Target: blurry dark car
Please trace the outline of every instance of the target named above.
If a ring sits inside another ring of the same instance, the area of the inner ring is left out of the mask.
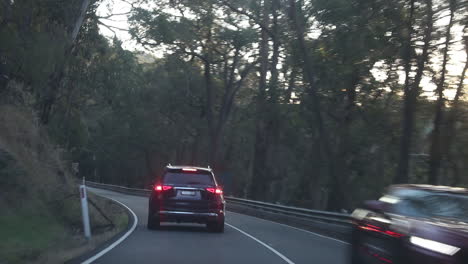
[[[377,201],[369,201],[365,202],[364,208],[356,209],[352,215],[353,220],[352,253],[351,259],[353,264],[375,263],[416,264],[468,264],[468,190],[463,188],[457,188],[442,186],[418,185],[395,185],[388,188],[387,192]]]
[[[225,202],[222,189],[217,182],[213,172],[210,168],[179,166],[174,166],[168,165],[165,169],[163,176],[155,181],[149,200],[148,220],[147,225],[148,229],[158,229],[161,222],[185,222],[206,224],[207,228],[214,232],[224,232]]]

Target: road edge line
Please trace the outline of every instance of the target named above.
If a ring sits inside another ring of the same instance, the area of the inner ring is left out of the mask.
[[[138,218],[134,212],[128,206],[123,203],[112,198],[107,197],[99,195],[100,196],[104,198],[109,199],[121,205],[129,211],[134,219],[132,227],[123,235],[118,239],[108,246],[93,256],[82,262],[80,263],[83,264],[89,264],[93,262],[107,253],[118,245],[122,242],[136,229],[138,222]]]
[[[276,250],[275,249],[264,242],[258,239],[246,232],[230,224],[226,223],[226,225],[236,230],[246,236],[252,239],[258,243],[265,247],[272,252],[284,260],[286,263],[291,264],[295,264],[295,263],[281,253]]]

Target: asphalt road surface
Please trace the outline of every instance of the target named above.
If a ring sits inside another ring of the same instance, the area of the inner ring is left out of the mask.
[[[172,264],[195,264],[199,263],[234,264],[240,263],[303,264],[347,264],[349,247],[347,243],[322,236],[310,232],[257,218],[227,211],[225,233],[212,233],[207,231],[204,225],[163,223],[161,230],[150,231],[146,227],[148,198],[128,195],[100,189],[89,188],[89,190],[99,195],[117,200],[130,208],[138,218],[138,223],[134,232],[114,248],[93,262],[105,264],[134,263],[149,264],[165,263]]]

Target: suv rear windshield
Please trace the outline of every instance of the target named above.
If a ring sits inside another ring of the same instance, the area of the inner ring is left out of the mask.
[[[193,185],[214,185],[213,176],[209,173],[197,173],[189,172],[191,173],[183,172],[168,172],[164,175],[163,179],[163,183],[166,184],[170,184]]]

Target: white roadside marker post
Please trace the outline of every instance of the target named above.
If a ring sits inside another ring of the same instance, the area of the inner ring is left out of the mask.
[[[83,184],[79,186],[80,192],[80,196],[82,212],[83,224],[84,230],[84,234],[87,239],[91,239],[91,232],[88,207],[87,199],[87,195],[85,183],[85,179],[83,177]]]

